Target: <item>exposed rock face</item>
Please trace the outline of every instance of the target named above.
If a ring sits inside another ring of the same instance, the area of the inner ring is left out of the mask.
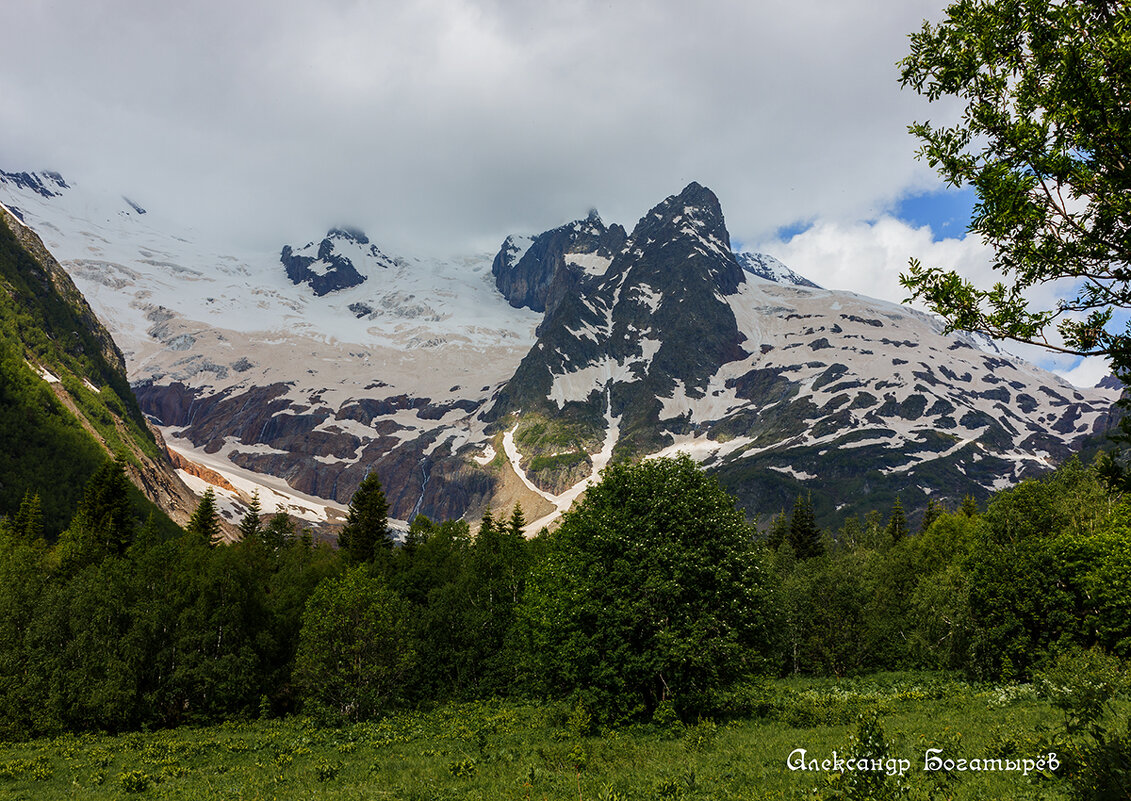
[[[194,462],[174,451],[169,451],[169,457],[174,467],[196,477],[201,479],[214,486],[234,492],[237,492],[236,488],[225,478],[219,473]]]
[[[440,427],[422,436],[395,418],[405,412],[423,421],[438,420],[453,412],[461,418],[478,409],[480,404],[468,402],[435,405],[428,399],[398,395],[381,399],[353,399],[335,409],[319,401],[300,403],[290,397],[291,387],[285,383],[205,394],[182,383],[161,384],[142,382],[135,389],[144,410],[161,424],[179,429],[178,434],[210,453],[223,452],[233,464],[257,472],[282,477],[297,491],[347,505],[367,472],[376,471],[386,489],[392,517],[408,520],[420,513],[439,520],[460,516],[470,508],[482,508],[491,496],[495,479],[452,450],[456,447]]]
[[[513,306],[549,313],[567,295],[575,292],[587,277],[602,274],[615,254],[622,248],[626,237],[624,229],[617,224],[606,228],[596,211],[592,211],[586,220],[577,221],[532,237],[509,236],[504,242],[492,265],[497,287]]]
[[[746,279],[733,254],[718,199],[708,190],[694,182],[678,195],[667,198],[642,218],[624,245],[584,295],[567,296],[547,316],[539,330],[539,338],[487,415],[497,421],[520,409],[563,420],[583,446],[600,442],[611,418],[620,418],[620,436],[615,453],[625,457],[642,455],[672,443],[657,420],[662,405],[657,398],[671,395],[680,386],[699,393],[721,365],[745,355],[735,316],[723,296],[734,294]]]

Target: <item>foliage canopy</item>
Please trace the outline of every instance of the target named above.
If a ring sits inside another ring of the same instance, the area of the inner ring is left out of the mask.
[[[1070,354],[1107,356],[1119,374],[1131,370],[1131,327],[1120,332],[1112,310],[1131,306],[1131,8],[1119,0],[960,0],[947,7],[945,20],[911,35],[911,52],[901,63],[901,82],[932,101],[954,97],[966,105],[955,125],[913,124],[909,130],[923,142],[919,153],[951,186],[973,185],[979,198],[969,228],[994,247],[995,269],[1011,279],[984,291],[951,271],[913,263],[901,282],[956,329],[982,331],[994,337],[1037,344]],[[1072,286],[1053,309],[1031,309],[1025,293],[1032,288],[1064,279]],[[1060,342],[1050,335],[1053,325],[1060,334]]]
[[[527,642],[523,652],[533,661],[534,672],[550,692],[578,692],[599,717],[616,720],[651,714],[664,703],[690,719],[710,708],[712,694],[740,679],[766,669],[772,630],[767,575],[749,527],[729,496],[685,454],[677,458],[648,460],[636,465],[616,464],[605,469],[602,478],[566,516],[558,530],[549,535],[548,552],[529,577],[519,617]]]

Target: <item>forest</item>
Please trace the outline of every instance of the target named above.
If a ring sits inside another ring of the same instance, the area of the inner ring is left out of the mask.
[[[214,498],[207,493],[184,531],[171,537],[155,515],[139,519],[121,462],[106,461],[90,479],[70,523],[54,543],[43,537],[43,498],[29,493],[16,515],[0,520],[0,737],[11,741],[76,733],[160,730],[244,720],[304,720],[318,726],[359,725],[409,711],[490,702],[557,704],[606,731],[667,720],[679,725],[755,718],[776,704],[765,681],[788,677],[853,681],[887,671],[929,671],[975,684],[1035,686],[1058,670],[1088,681],[1066,701],[1087,749],[1127,763],[1131,741],[1107,735],[1128,722],[1111,718],[1111,703],[1122,697],[1131,640],[1131,507],[1098,469],[1074,459],[1053,473],[996,494],[983,510],[970,499],[954,510],[934,503],[912,531],[900,506],[846,522],[838,532],[819,530],[805,496],[759,531],[716,482],[688,457],[612,465],[555,530],[527,540],[521,508],[485,514],[474,537],[467,522],[414,519],[403,543],[395,543],[387,524],[384,491],[373,473],[354,495],[338,548],[316,543],[283,515],[246,514],[237,544],[221,545]]]

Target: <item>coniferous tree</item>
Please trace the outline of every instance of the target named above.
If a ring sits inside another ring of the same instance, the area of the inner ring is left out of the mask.
[[[888,539],[891,544],[897,543],[906,537],[908,530],[905,516],[900,498],[897,496],[885,531]]]
[[[767,542],[770,547],[776,550],[785,542],[788,536],[790,527],[789,518],[783,510],[771,520],[767,534]]]
[[[973,497],[967,494],[964,498],[960,508],[961,513],[968,517],[976,517],[979,512],[977,503]]]
[[[84,490],[83,498],[68,529],[61,534],[57,547],[59,564],[68,570],[99,562],[108,556],[118,556],[124,553],[135,538],[137,524],[129,497],[129,483],[122,460],[106,461],[91,477]]]
[[[283,547],[286,542],[295,536],[295,530],[294,525],[288,515],[283,512],[277,512],[268,522],[266,526],[260,528],[259,535],[265,546],[272,550],[277,550]]]
[[[139,530],[131,547],[131,551],[144,551],[157,545],[163,541],[160,522],[156,511],[151,511],[145,522]]]
[[[43,537],[43,518],[40,497],[38,493],[33,493],[29,490],[25,494],[18,511],[11,523],[11,534],[23,542],[31,544]]]
[[[928,504],[925,511],[920,528],[920,534],[925,533],[930,527],[944,512],[942,504],[933,498],[928,500]]]
[[[245,542],[251,542],[259,536],[262,526],[260,518],[261,514],[261,507],[257,489],[253,493],[247,509],[239,525],[240,539]]]
[[[815,521],[810,498],[799,495],[792,512],[789,529],[788,540],[796,555],[800,559],[806,559],[822,555],[824,551],[824,547],[821,537],[821,532]]]
[[[526,523],[525,517],[520,504],[516,503],[512,511],[512,514],[508,520],[505,531],[510,537],[524,538],[524,530]]]
[[[218,520],[213,489],[210,485],[206,490],[186,527],[186,532],[197,537],[208,544],[213,544],[221,538],[221,532]]]
[[[495,529],[495,522],[490,507],[488,507],[481,518],[480,525],[477,532],[477,536],[485,532],[493,532]]]
[[[373,562],[380,552],[391,550],[393,543],[387,524],[388,504],[381,484],[376,472],[371,472],[362,481],[350,502],[346,524],[339,535],[339,545],[354,563]]]

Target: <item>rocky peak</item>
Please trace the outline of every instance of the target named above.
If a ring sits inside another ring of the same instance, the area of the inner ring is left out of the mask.
[[[656,450],[670,442],[667,422],[660,422],[658,397],[670,397],[677,389],[702,396],[709,379],[723,364],[746,356],[735,317],[723,295],[736,293],[744,278],[732,252],[717,197],[696,183],[670,197],[647,213],[605,266],[581,278],[578,290],[546,314],[536,343],[485,417],[495,421],[516,410],[565,419],[579,442],[601,441],[612,417],[620,419],[621,437],[613,453],[636,456]]]
[[[1127,385],[1116,376],[1114,374],[1110,374],[1099,381],[1095,386],[1097,389],[1104,389],[1117,390],[1121,392],[1125,390]]]
[[[344,227],[336,227],[329,230],[326,235],[317,245],[312,242],[301,248],[283,247],[279,258],[293,284],[307,283],[318,297],[326,294],[359,285],[368,278],[358,267],[388,268],[396,264],[387,256],[359,229]]]
[[[364,232],[357,228],[347,227],[332,227],[327,234],[327,240],[339,239],[353,242],[363,245],[369,245],[370,241]]]
[[[693,280],[696,273],[709,278],[723,295],[734,294],[745,279],[730,246],[730,238],[717,196],[707,188],[693,181],[680,193],[667,198],[648,212],[633,230],[626,252],[637,259],[642,259],[663,271],[655,277],[663,282]]]
[[[821,288],[817,284],[793,271],[779,260],[772,256],[762,253],[743,252],[736,254],[737,261],[744,271],[759,278],[779,283],[816,288]]]
[[[61,195],[60,189],[70,189],[64,178],[57,172],[51,171],[10,173],[0,170],[0,183],[9,184],[17,188],[29,190],[45,198],[57,197]]]

